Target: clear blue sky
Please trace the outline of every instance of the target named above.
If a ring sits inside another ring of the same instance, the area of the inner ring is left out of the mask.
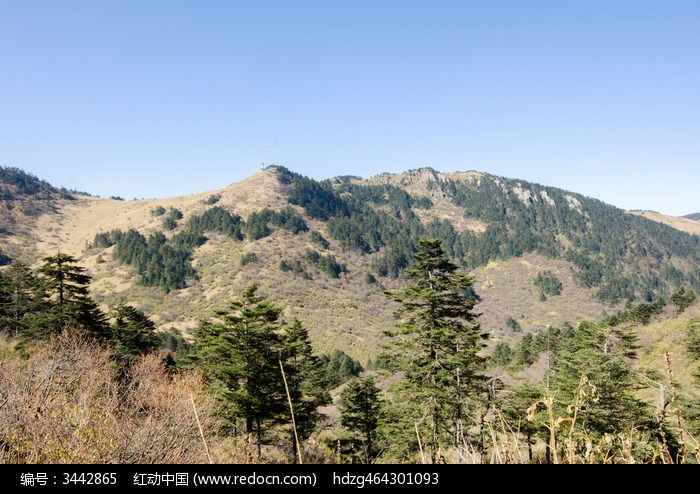
[[[466,0],[184,1],[64,1],[0,0],[0,165],[19,167],[53,183],[103,196],[118,195],[127,199],[175,196],[221,188],[256,172],[261,162],[278,164],[318,180],[340,175],[369,176],[427,166],[443,171],[474,170],[565,188],[626,209],[650,209],[677,216],[700,210],[700,1],[595,1]]]

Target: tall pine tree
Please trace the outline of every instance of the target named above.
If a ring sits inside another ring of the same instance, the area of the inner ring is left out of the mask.
[[[382,408],[382,401],[373,377],[353,379],[341,394],[339,406],[341,413],[341,423],[350,433],[353,440],[359,442],[362,446],[362,461],[367,464],[373,463],[376,453],[376,445],[377,431]]]
[[[583,321],[575,330],[572,337],[563,341],[553,353],[549,375],[556,416],[575,418],[575,430],[567,429],[569,457],[576,451],[582,455],[586,440],[591,439],[596,441],[606,434],[616,434],[647,430],[655,426],[648,406],[636,397],[634,392],[641,386],[631,368],[631,360],[636,358],[637,336],[628,328],[600,325]]]
[[[102,337],[109,337],[109,328],[106,317],[89,294],[89,284],[92,278],[85,273],[85,268],[77,265],[77,259],[69,255],[61,253],[44,258],[43,264],[39,269],[39,276],[49,309],[42,316],[35,321],[34,327],[30,330],[33,335],[40,336],[45,336],[52,332],[58,332],[67,328],[84,330],[94,335]]]
[[[280,358],[286,377],[287,387],[292,404],[294,415],[293,425],[296,429],[296,433],[291,430],[292,458],[295,462],[298,455],[296,438],[302,443],[311,435],[321,415],[318,411],[319,407],[329,404],[331,399],[324,382],[323,373],[320,360],[314,353],[309,336],[308,331],[299,320],[295,320],[289,325],[285,326],[281,335],[283,348]]]
[[[29,328],[33,326],[33,319],[39,314],[46,309],[44,301],[45,297],[41,285],[32,271],[26,264],[16,261],[4,273],[0,273],[0,331],[13,336],[18,336],[27,332]]]
[[[387,294],[402,305],[395,315],[400,321],[397,331],[387,333],[395,343],[390,351],[393,360],[405,374],[403,382],[403,397],[415,407],[414,425],[426,440],[432,462],[437,462],[441,445],[446,439],[458,448],[463,443],[468,426],[470,404],[482,393],[484,359],[479,353],[484,338],[474,309],[478,299],[473,292],[473,278],[456,270],[457,266],[446,257],[439,240],[423,240],[419,243],[414,266],[405,272],[410,282],[404,290]]]
[[[253,284],[246,287],[241,297],[231,303],[228,310],[217,312],[217,320],[201,323],[195,333],[195,345],[192,357],[212,388],[220,399],[222,415],[232,429],[254,437],[260,454],[267,430],[278,422],[287,402],[279,364],[281,341],[278,333],[281,310],[257,294],[257,285]]]
[[[132,306],[121,302],[113,311],[115,321],[112,325],[112,334],[111,341],[115,349],[115,357],[120,361],[126,363],[134,361],[139,356],[149,352],[158,348],[160,341],[155,332],[155,325],[145,314]]]

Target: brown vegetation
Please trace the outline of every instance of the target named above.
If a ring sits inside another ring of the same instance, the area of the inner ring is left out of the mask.
[[[27,348],[28,357],[6,353],[0,367],[0,463],[203,463],[208,461],[193,409],[193,401],[204,430],[209,432],[214,424],[211,397],[204,393],[201,378],[188,372],[169,375],[158,355],[149,355],[139,360],[121,376],[111,362],[111,353],[90,339],[67,332],[52,339],[48,344],[40,343]]]

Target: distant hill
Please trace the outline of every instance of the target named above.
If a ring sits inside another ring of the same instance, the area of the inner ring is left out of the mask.
[[[5,240],[0,246],[0,266],[10,262],[12,257],[6,253],[14,249],[5,242],[12,243],[16,235],[29,234],[34,228],[36,219],[42,215],[48,213],[56,212],[60,201],[73,200],[74,196],[68,191],[64,189],[58,189],[47,182],[18,168],[0,166],[0,238]],[[19,245],[19,250],[23,249],[25,245]]]
[[[700,220],[700,213],[693,213],[691,214],[685,215],[684,218],[687,218],[693,220]]]
[[[222,189],[166,199],[123,201],[68,193],[13,168],[1,175],[6,226],[0,233],[5,256],[31,261],[59,251],[77,256],[93,277],[93,296],[107,308],[124,299],[152,316],[159,328],[191,329],[201,319],[222,308],[249,283],[258,283],[260,291],[284,308],[284,318],[297,317],[307,325],[316,346],[322,351],[338,348],[363,361],[380,352],[381,331],[394,326],[393,307],[382,292],[403,285],[402,271],[410,264],[416,243],[423,238],[441,238],[446,251],[462,268],[474,275],[482,325],[495,339],[517,339],[521,334],[564,322],[594,319],[623,306],[626,301],[648,301],[671,295],[680,285],[700,290],[700,238],[639,214],[631,214],[592,198],[556,188],[479,172],[445,173],[427,168],[369,178],[341,177],[318,182],[281,167],[271,167]],[[561,289],[553,292],[547,288],[561,283]]]
[[[664,215],[655,211],[639,210],[634,210],[629,212],[629,213],[642,216],[651,220],[666,224],[672,227],[685,232],[693,234],[700,235],[700,221],[694,220],[688,216],[679,217]]]

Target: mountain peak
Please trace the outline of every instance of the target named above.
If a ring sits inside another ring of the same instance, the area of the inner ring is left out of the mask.
[[[700,287],[698,238],[660,224],[656,218],[643,218],[573,192],[475,171],[444,173],[427,166],[397,174],[384,173],[365,179],[344,176],[318,182],[278,166],[269,166],[223,188],[180,197],[127,201],[81,196],[72,201],[50,201],[50,208],[30,222],[17,219],[29,232],[5,252],[13,259],[28,252],[36,258],[60,251],[79,257],[95,278],[94,291],[107,306],[120,299],[150,306],[160,328],[188,328],[206,311],[220,309],[247,284],[255,282],[277,302],[307,324],[321,348],[339,347],[357,358],[370,355],[381,331],[391,326],[391,306],[374,298],[371,308],[365,301],[370,295],[402,285],[401,272],[410,265],[418,241],[425,238],[441,238],[449,256],[475,276],[477,292],[483,299],[484,325],[495,330],[504,329],[506,316],[517,319],[524,331],[598,315],[624,301],[667,296],[680,285]],[[564,285],[564,296],[542,301],[532,280],[541,272],[553,272]],[[120,259],[118,239],[127,232],[144,244],[143,264],[136,265]],[[177,269],[182,276],[176,287],[163,288],[157,281],[172,274],[167,269]],[[16,232],[15,223],[5,229]],[[685,217],[688,224],[700,224]]]

